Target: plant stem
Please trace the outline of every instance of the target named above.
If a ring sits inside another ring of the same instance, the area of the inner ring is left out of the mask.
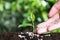
[[[33,28],[33,33],[35,28],[34,27],[34,22],[32,22]]]

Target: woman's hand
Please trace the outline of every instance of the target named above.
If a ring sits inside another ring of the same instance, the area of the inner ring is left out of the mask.
[[[59,17],[60,11],[60,0],[55,4],[54,4],[49,13],[49,20],[40,24],[37,25],[37,29],[36,29],[38,34],[42,34],[42,33],[46,32],[60,28],[60,21]]]
[[[37,25],[37,29],[36,30],[38,34],[41,34],[45,32],[48,32],[48,31],[54,30],[54,29],[52,29],[53,27],[50,27],[58,23],[58,20],[59,20],[59,14],[57,14],[45,22],[44,22]],[[55,28],[55,29],[57,29]],[[58,20],[57,19],[58,19]]]

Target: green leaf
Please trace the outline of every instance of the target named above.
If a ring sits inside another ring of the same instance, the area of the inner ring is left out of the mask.
[[[32,26],[32,24],[28,23],[20,25],[19,24],[18,28],[23,27]]]
[[[17,26],[19,27],[17,28],[22,27],[32,26],[32,24],[30,23],[28,23],[27,19],[24,19],[21,25]]]
[[[34,22],[35,21],[35,17],[34,13],[30,10],[28,10],[28,14],[30,17],[32,22]]]
[[[31,19],[33,23],[35,20],[35,16],[32,12],[31,15]]]

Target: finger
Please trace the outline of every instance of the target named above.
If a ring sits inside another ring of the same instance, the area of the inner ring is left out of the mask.
[[[41,34],[48,31],[46,30],[47,28],[46,23],[44,22],[38,25],[37,26],[36,32],[39,34]]]
[[[45,26],[45,22],[39,24],[38,23],[37,28],[41,27],[44,27]]]
[[[50,31],[60,28],[60,22],[56,24],[54,24],[54,25],[49,27],[48,30]]]
[[[42,27],[44,28],[37,28],[37,33],[40,34],[47,32],[47,27]]]
[[[49,13],[49,17],[51,17],[55,15],[57,13],[59,13],[60,9],[60,1],[58,2],[54,5],[53,6],[50,11]]]
[[[41,34],[48,31],[46,30],[47,28],[46,23],[44,22],[38,25],[37,26],[37,31],[35,31],[39,34]]]
[[[57,14],[53,16],[53,17],[46,21],[46,24],[49,25],[54,22],[58,19],[59,19],[59,14],[57,12]]]

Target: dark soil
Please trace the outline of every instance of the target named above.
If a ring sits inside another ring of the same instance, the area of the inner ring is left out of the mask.
[[[42,34],[38,35],[40,34],[35,34],[31,32],[21,33],[23,32],[16,33],[18,32],[6,32],[2,34],[0,34],[0,40],[60,40],[60,33],[54,33]]]

